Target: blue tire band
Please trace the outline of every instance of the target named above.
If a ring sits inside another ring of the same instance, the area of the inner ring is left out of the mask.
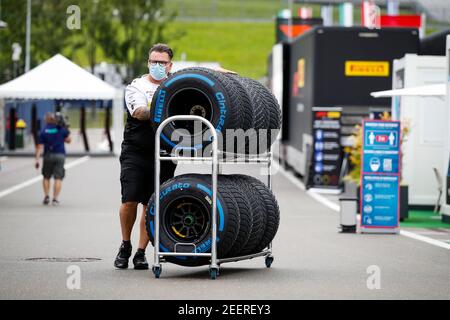
[[[217,207],[219,211],[219,231],[223,232],[224,226],[224,216],[223,209],[221,203],[219,199],[217,199]],[[197,184],[198,188],[206,193],[211,197],[212,197],[212,190],[201,184]],[[153,237],[154,238],[155,238],[154,233],[154,222],[150,220],[150,230]],[[204,252],[208,251],[211,247],[211,241],[209,241],[208,245],[204,248],[203,248],[202,252]],[[165,252],[169,252],[169,250],[160,243],[160,250]],[[185,260],[188,257],[180,256],[176,256],[175,258],[181,259]],[[217,236],[217,242],[219,242],[219,238]],[[194,250],[191,252],[195,252],[195,248]],[[150,210],[150,206],[149,209],[147,210]]]
[[[217,207],[219,211],[219,231],[221,231],[221,233],[224,229],[224,218],[223,209],[221,205],[221,203],[219,199],[217,199]],[[212,193],[211,189],[210,189],[205,186],[201,184],[197,184],[197,187],[201,190],[205,192],[211,197],[212,197]]]
[[[211,87],[212,87],[216,84],[206,76],[190,73],[186,74],[184,74],[176,76],[167,82],[165,83],[165,87],[169,87],[174,83],[179,80],[181,80],[187,78],[193,78],[198,79],[206,83]],[[177,145],[174,143],[169,139],[162,133],[161,138],[168,144],[172,147],[175,147],[178,149],[185,150],[195,150],[199,149],[203,147],[203,144],[198,144],[192,147],[176,147]]]
[[[174,83],[179,80],[181,80],[187,78],[193,78],[198,79],[206,83],[211,87],[212,87],[216,84],[214,82],[207,77],[202,75],[190,73],[186,73],[188,74],[184,74],[176,76],[164,84],[166,86],[164,87],[169,87]]]
[[[162,133],[161,134],[161,138],[168,144],[172,147],[176,147],[176,149],[187,150],[194,150],[201,149],[203,146],[203,144],[198,144],[192,147],[177,147],[177,144],[174,143],[169,139]]]

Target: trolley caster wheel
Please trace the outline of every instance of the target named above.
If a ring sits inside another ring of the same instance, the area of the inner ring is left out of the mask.
[[[161,266],[154,266],[153,265],[152,270],[154,274],[155,278],[159,279],[161,274],[162,268]]]
[[[271,256],[267,256],[265,260],[265,264],[267,268],[270,268],[274,260],[274,257]]]
[[[219,275],[219,269],[217,268],[210,268],[209,271],[210,277],[212,280],[216,280]]]

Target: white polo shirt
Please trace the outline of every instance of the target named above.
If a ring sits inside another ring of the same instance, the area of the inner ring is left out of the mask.
[[[152,99],[154,94],[158,87],[158,85],[153,83],[148,80],[148,75],[144,75],[139,78],[134,79],[131,84],[126,87],[125,98],[127,109],[132,116],[136,109],[140,107],[145,107],[150,108]]]

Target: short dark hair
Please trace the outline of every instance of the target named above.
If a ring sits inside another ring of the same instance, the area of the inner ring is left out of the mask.
[[[47,112],[45,115],[45,120],[47,124],[56,124],[56,120],[55,113],[51,112]]]
[[[170,59],[172,60],[173,56],[173,52],[171,48],[166,44],[160,43],[156,43],[158,44],[154,44],[149,51],[149,55],[153,52],[167,53]]]

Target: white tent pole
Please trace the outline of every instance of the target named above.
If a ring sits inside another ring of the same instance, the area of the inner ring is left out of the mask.
[[[30,41],[31,35],[31,0],[27,0],[27,11],[26,30],[26,51],[25,68],[25,72],[28,72],[30,69],[30,45],[31,39]]]
[[[5,103],[4,99],[0,98],[0,150],[4,148],[5,144],[5,137],[6,129],[4,115]]]
[[[450,205],[447,201],[449,186],[447,183],[447,174],[449,174],[448,170],[450,170],[449,166],[450,160],[450,127],[449,129],[450,121],[450,60],[450,35],[447,35],[446,42],[446,72],[445,76],[446,90],[446,106],[445,110],[447,119],[447,123],[444,141],[444,149],[443,162],[444,160],[442,171],[441,173],[444,179],[443,188],[443,195],[441,199],[441,213],[447,215],[445,216],[450,217]]]
[[[121,149],[121,144],[123,139],[124,121],[124,93],[122,88],[117,90],[116,96],[113,102],[113,133],[112,137],[113,141],[113,151],[116,156],[120,155]]]

